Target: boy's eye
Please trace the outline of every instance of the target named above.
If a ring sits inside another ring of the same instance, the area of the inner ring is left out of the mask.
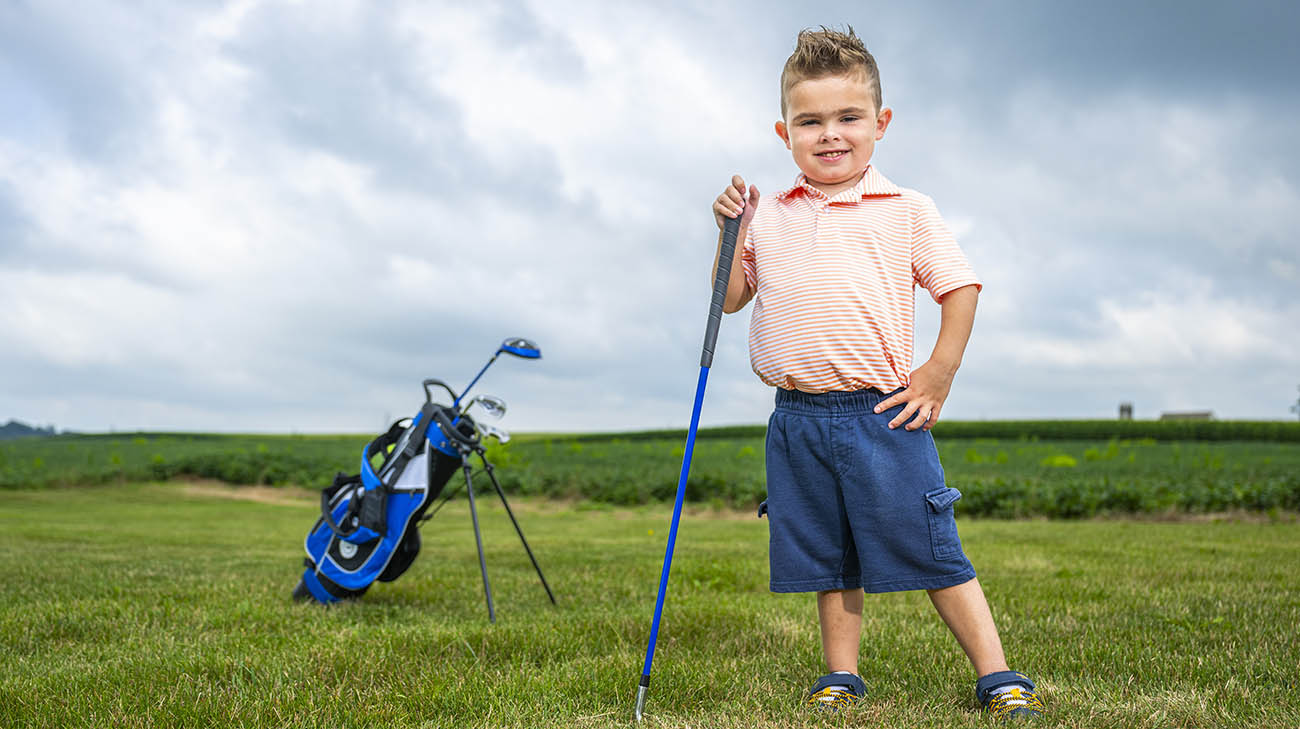
[[[851,122],[859,120],[859,117],[853,116],[847,116],[842,118],[842,121],[847,122]]]
[[[817,121],[809,119],[810,120],[805,120],[799,123],[802,126],[809,126],[817,124]]]

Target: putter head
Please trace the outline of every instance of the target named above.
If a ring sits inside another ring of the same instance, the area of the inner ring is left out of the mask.
[[[498,420],[506,414],[507,410],[507,404],[501,398],[489,395],[476,396],[471,402],[469,406],[478,405],[483,409],[485,414],[494,419]]]
[[[537,359],[541,358],[540,350],[535,343],[525,338],[519,337],[514,337],[505,339],[499,348],[498,353],[507,353],[521,358],[530,359]]]

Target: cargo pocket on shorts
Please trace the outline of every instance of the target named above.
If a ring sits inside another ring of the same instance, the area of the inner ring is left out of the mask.
[[[960,554],[960,543],[957,532],[954,515],[954,505],[962,496],[958,489],[950,487],[943,487],[924,494],[926,499],[931,540],[934,557],[939,560],[948,560]]]

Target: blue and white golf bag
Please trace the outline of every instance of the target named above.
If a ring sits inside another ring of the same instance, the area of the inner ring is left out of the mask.
[[[321,495],[321,514],[305,538],[305,569],[292,597],[326,604],[361,596],[375,581],[388,582],[399,578],[411,565],[422,548],[418,525],[432,516],[428,509],[458,469],[462,472],[472,518],[489,617],[496,620],[475,504],[472,457],[476,456],[496,491],[553,605],[556,600],[527,542],[487,457],[483,439],[492,436],[504,443],[510,437],[505,432],[472,419],[468,406],[479,405],[490,415],[498,417],[505,412],[505,402],[490,396],[477,397],[461,407],[465,395],[501,353],[525,359],[539,359],[540,351],[529,339],[508,338],[460,396],[441,380],[427,379],[423,382],[425,402],[414,418],[400,420],[363,449],[360,472],[355,475],[338,474]],[[430,386],[440,387],[452,398],[452,405],[435,404]],[[454,489],[445,495],[443,503],[455,493]]]
[[[427,402],[414,419],[398,421],[389,430],[364,447],[359,475],[337,474],[333,484],[321,492],[321,516],[305,538],[306,568],[294,597],[311,597],[320,602],[327,603],[361,596],[375,581],[392,582],[408,569],[422,548],[418,526],[432,501],[437,498],[453,474],[463,466],[461,452],[450,444],[435,420],[446,422],[458,419],[454,411],[446,407]],[[472,439],[477,428],[468,415],[461,415],[454,428],[459,435]]]

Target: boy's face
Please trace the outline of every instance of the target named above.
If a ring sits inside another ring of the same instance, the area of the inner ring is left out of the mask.
[[[856,185],[871,159],[876,141],[882,139],[893,113],[887,108],[877,111],[870,84],[858,74],[802,80],[788,90],[785,120],[776,122],[775,130],[791,151],[795,162],[810,184],[829,196]]]

